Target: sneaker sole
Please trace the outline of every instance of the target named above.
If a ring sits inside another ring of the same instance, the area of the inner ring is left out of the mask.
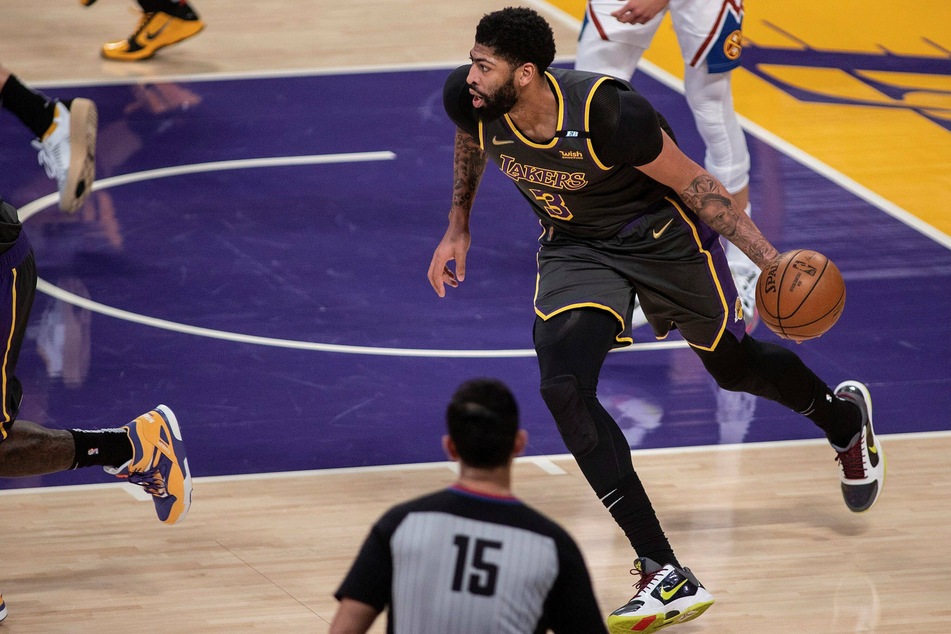
[[[82,205],[92,189],[95,177],[95,166],[98,114],[95,103],[88,99],[78,98],[72,100],[70,108],[70,167],[67,177],[65,191],[61,193],[60,210],[69,213],[75,213]]]
[[[166,522],[173,524],[181,521],[187,514],[190,508],[192,495],[192,481],[187,456],[182,461],[181,466],[183,474],[183,508],[181,512],[174,522]],[[176,451],[176,456],[178,449],[183,447],[183,442],[179,424],[175,415],[170,408],[164,405],[160,405],[156,408],[166,420],[174,438],[173,447]]]
[[[687,622],[695,619],[700,616],[716,602],[712,599],[694,604],[681,613],[668,617],[660,615],[652,622],[644,627],[643,620],[649,617],[640,617],[640,619],[627,619],[623,622],[608,623],[608,630],[610,634],[629,634],[633,632],[640,634],[649,634],[670,626]],[[634,629],[640,624],[643,629]]]

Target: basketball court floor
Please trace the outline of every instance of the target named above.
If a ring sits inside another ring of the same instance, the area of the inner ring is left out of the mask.
[[[451,181],[453,127],[441,108],[441,87],[448,70],[466,61],[477,16],[498,7],[486,2],[455,19],[456,53],[401,64],[397,56],[329,65],[292,55],[255,63],[216,53],[215,15],[226,21],[224,3],[208,1],[208,32],[135,68],[89,61],[99,40],[85,39],[77,55],[78,74],[28,65],[30,54],[0,43],[0,61],[54,97],[86,96],[99,104],[98,185],[83,210],[64,216],[23,130],[8,116],[0,128],[0,194],[21,209],[42,277],[18,369],[25,393],[21,417],[56,428],[117,426],[162,402],[173,408],[184,429],[199,509],[202,484],[276,473],[423,464],[445,460],[438,443],[446,399],[465,378],[491,374],[510,384],[521,404],[531,457],[561,456],[566,450],[537,391],[538,373],[531,342],[537,223],[512,184],[490,165],[477,198],[466,281],[440,300],[425,279],[430,257],[445,228]],[[802,2],[748,6],[744,67],[734,75],[737,107],[745,121],[752,157],[751,196],[756,223],[780,251],[810,247],[835,261],[848,285],[844,314],[829,334],[801,345],[783,342],[760,324],[753,335],[792,348],[830,385],[852,378],[868,384],[874,397],[876,430],[886,439],[915,438],[926,444],[948,439],[951,419],[951,227],[945,207],[951,193],[951,14],[935,2],[934,16],[896,25],[850,1],[859,17],[844,33],[811,19]],[[677,336],[659,343],[642,327],[632,348],[610,354],[601,379],[600,398],[624,429],[632,450],[684,451],[684,460],[703,447],[822,441],[813,424],[775,404],[720,391]],[[668,21],[633,83],[671,123],[684,150],[701,163],[704,150],[679,88],[679,57]],[[111,483],[109,475],[91,470],[0,482],[0,488],[38,497],[48,487]],[[581,4],[567,1],[558,6],[536,3],[556,24],[561,64],[570,67]],[[830,453],[828,496],[839,495]],[[69,13],[86,35],[94,22]]]

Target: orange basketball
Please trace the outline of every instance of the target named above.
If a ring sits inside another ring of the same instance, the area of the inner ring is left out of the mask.
[[[830,329],[839,318],[844,308],[846,293],[845,285],[839,269],[825,256],[815,251],[801,249],[783,253],[777,261],[761,272],[756,289],[756,304],[761,320],[780,337],[796,341],[802,341],[819,337]]]

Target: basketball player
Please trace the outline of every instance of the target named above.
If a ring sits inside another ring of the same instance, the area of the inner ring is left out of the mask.
[[[635,566],[641,577],[634,598],[608,618],[608,625],[642,633],[694,618],[713,603],[713,597],[677,559],[637,474],[623,433],[597,398],[598,378],[608,350],[632,343],[628,316],[636,292],[658,338],[677,328],[721,388],[766,397],[808,417],[822,430],[838,454],[842,494],[850,511],[866,511],[878,498],[884,476],[884,458],[872,429],[870,392],[860,382],[846,381],[832,391],[787,348],[755,340],[745,332],[743,315],[717,231],[741,249],[762,269],[779,256],[721,182],[678,150],[668,123],[625,81],[594,73],[549,68],[556,50],[548,22],[529,8],[508,8],[484,16],[477,28],[470,64],[452,71],[444,87],[444,106],[456,126],[452,200],[448,228],[434,253],[427,276],[439,297],[465,280],[472,204],[489,156],[515,183],[544,227],[537,256],[534,340],[541,376],[541,393],[565,442],[592,488],[628,538],[638,557]]]
[[[139,22],[135,30],[127,39],[103,44],[100,54],[107,59],[122,61],[138,61],[150,58],[160,49],[180,42],[196,35],[205,27],[204,23],[186,0],[137,0],[142,12]],[[83,5],[90,6],[97,0],[80,0]]]
[[[51,99],[25,85],[0,63],[0,105],[19,119],[37,138],[31,143],[39,152],[39,162],[45,169],[48,176],[56,180],[60,193],[59,209],[72,213],[79,209],[92,189],[95,169],[95,146],[97,130],[97,110],[94,102],[83,98],[77,98],[65,103]]]
[[[172,524],[181,521],[188,511],[191,499],[191,477],[177,420],[171,409],[162,405],[117,428],[88,430],[80,429],[50,429],[33,422],[18,419],[23,390],[14,372],[28,323],[37,281],[37,274],[32,248],[14,207],[0,198],[0,320],[2,371],[0,375],[0,477],[25,477],[100,465],[109,473],[142,487],[152,496],[156,512],[162,522]],[[69,212],[77,209],[92,186],[96,125],[96,111],[93,102],[76,98],[67,103],[52,101],[26,87],[0,66],[0,104],[17,116],[39,137],[40,160],[57,179],[71,183],[65,190],[61,184],[61,207]],[[6,605],[0,594],[0,622],[8,615]],[[81,191],[72,184],[83,180],[87,184]]]
[[[742,48],[742,23],[744,12],[741,0],[629,0],[619,8],[618,0],[589,0],[578,43],[575,68],[630,79],[639,61],[655,35],[666,13],[670,13],[684,61],[684,92],[699,132],[705,144],[705,168],[720,181],[733,196],[739,208],[750,214],[749,183],[750,156],[744,134],[733,106],[731,71],[739,65]],[[739,248],[728,242],[726,246],[727,259],[747,318],[748,329],[752,330],[756,320],[755,285],[759,270]],[[636,308],[634,320],[644,323],[643,312]]]
[[[524,449],[528,434],[519,428],[517,403],[507,387],[495,379],[476,379],[460,385],[446,411],[447,435],[442,438],[447,456],[460,463],[458,480],[449,488],[393,507],[374,525],[352,567],[335,596],[341,602],[330,629],[331,634],[366,633],[379,613],[389,606],[388,633],[457,632],[493,634],[543,632],[594,634],[606,631],[580,550],[570,536],[560,527],[513,496],[511,488],[511,461]]]

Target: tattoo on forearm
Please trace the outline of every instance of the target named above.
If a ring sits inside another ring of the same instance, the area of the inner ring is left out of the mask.
[[[457,132],[455,138],[453,195],[452,200],[453,207],[471,208],[477,189],[486,165],[486,156],[474,138],[465,133]]]
[[[684,201],[709,224],[722,235],[729,238],[735,230],[735,215],[730,198],[724,195],[719,182],[708,174],[702,174],[693,180],[681,194]]]
[[[717,180],[708,174],[702,174],[691,182],[681,194],[681,198],[713,229],[745,251],[750,258],[761,267],[765,266],[777,253],[775,249],[761,234],[743,210],[736,209],[732,203],[732,199]]]

